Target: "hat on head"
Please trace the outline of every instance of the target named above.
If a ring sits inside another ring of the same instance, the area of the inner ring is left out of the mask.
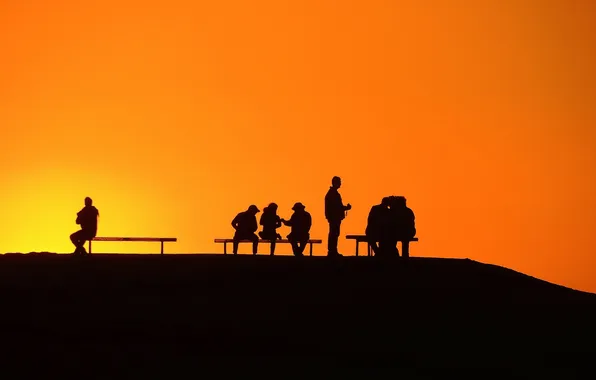
[[[257,206],[253,204],[254,205],[250,205],[248,209],[249,211],[260,212],[260,211]]]
[[[305,207],[301,202],[297,202],[297,204],[296,202],[292,208],[292,210],[303,209],[305,209]]]

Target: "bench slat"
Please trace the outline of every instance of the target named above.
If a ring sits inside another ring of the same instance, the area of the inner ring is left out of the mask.
[[[367,239],[366,235],[346,235],[346,239],[351,239],[361,241],[366,241]],[[413,237],[415,238],[410,239],[410,241],[419,241],[418,237]]]
[[[215,244],[216,243],[232,243],[233,239],[229,238],[227,239],[214,239]],[[308,240],[308,242],[309,243],[317,244],[321,244],[323,240],[319,239],[312,239]],[[289,240],[285,239],[275,240],[276,243],[290,243]],[[259,243],[270,243],[271,241],[272,240],[267,240],[259,239]],[[243,240],[239,240],[239,242],[253,242],[250,240],[245,239]]]
[[[96,241],[110,241],[114,242],[119,241],[124,241],[145,242],[176,242],[178,238],[160,238],[138,237],[96,237],[91,240]]]

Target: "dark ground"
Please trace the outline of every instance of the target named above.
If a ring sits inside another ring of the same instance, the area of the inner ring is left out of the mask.
[[[3,362],[21,366],[21,373],[62,369],[96,375],[126,370],[138,376],[142,373],[173,375],[171,371],[189,374],[215,367],[219,373],[241,373],[250,364],[263,365],[283,378],[289,374],[281,367],[292,368],[290,375],[313,364],[337,365],[347,368],[392,366],[436,373],[436,369],[493,369],[510,377],[514,375],[572,378],[577,374],[590,377],[595,368],[596,296],[554,285],[504,268],[468,260],[413,258],[408,262],[383,262],[373,258],[279,257],[240,255],[94,255],[85,259],[66,255],[0,255],[0,339]]]

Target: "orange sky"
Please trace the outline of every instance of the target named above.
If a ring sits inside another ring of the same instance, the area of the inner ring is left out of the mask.
[[[91,196],[101,213],[99,235],[176,236],[180,242],[165,248],[171,252],[220,252],[212,238],[232,236],[231,219],[250,204],[279,203],[281,216],[289,218],[294,201],[302,201],[313,216],[312,237],[327,239],[322,201],[334,174],[343,177],[342,197],[354,207],[342,226],[342,234],[363,232],[369,208],[384,195],[403,194],[416,214],[420,241],[412,247],[413,256],[462,257],[506,266],[531,275],[579,289],[596,292],[594,227],[595,223],[596,111],[596,4],[590,0],[342,1],[305,0],[293,2],[270,0],[200,2],[175,0],[151,1],[0,0],[0,163],[0,231],[0,252],[73,251],[67,236],[78,228],[73,222],[85,196]],[[141,243],[97,243],[95,252],[156,252],[159,246]],[[340,253],[353,254],[353,242],[340,238]],[[279,253],[290,253],[290,246],[281,246]],[[314,253],[325,254],[325,244]]]

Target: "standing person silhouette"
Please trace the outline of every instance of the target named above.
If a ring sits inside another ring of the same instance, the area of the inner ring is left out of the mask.
[[[96,236],[99,212],[97,208],[92,205],[92,199],[89,197],[85,197],[85,207],[77,213],[76,224],[81,226],[82,229],[70,235],[70,240],[76,246],[74,254],[87,254],[87,253],[84,247],[85,242],[92,239]]]
[[[341,186],[341,178],[335,175],[332,179],[332,184],[325,197],[325,216],[329,224],[328,247],[328,256],[342,256],[338,251],[337,247],[341,224],[346,215],[346,211],[351,210],[351,204],[344,205],[341,196],[338,191]]]
[[[250,205],[248,209],[245,211],[238,213],[231,223],[234,229],[236,230],[233,239],[233,253],[237,255],[238,246],[240,240],[250,240],[253,244],[253,255],[257,254],[258,243],[259,239],[255,233],[258,228],[256,214],[260,211],[256,205]]]
[[[291,232],[287,237],[291,244],[294,255],[298,257],[302,257],[305,248],[310,238],[310,231],[312,224],[312,218],[309,212],[305,211],[305,206],[300,202],[296,202],[292,209],[294,212],[289,220],[282,219],[282,222],[287,226],[291,226]]]
[[[278,205],[275,203],[271,203],[263,209],[263,213],[261,214],[260,223],[263,227],[263,230],[258,233],[262,240],[270,240],[271,242],[270,254],[274,255],[276,244],[276,240],[281,239],[281,235],[275,230],[282,226],[281,219],[277,214]]]

